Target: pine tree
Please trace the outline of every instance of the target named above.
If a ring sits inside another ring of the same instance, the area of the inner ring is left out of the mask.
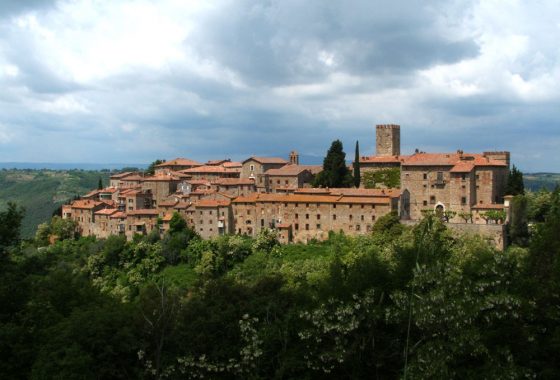
[[[353,174],[354,186],[359,189],[361,178],[360,167],[359,156],[360,158],[359,149],[359,143],[360,142],[356,141],[355,152],[355,157],[353,165]]]

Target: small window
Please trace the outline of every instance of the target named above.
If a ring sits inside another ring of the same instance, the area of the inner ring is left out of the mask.
[[[350,210],[352,208],[352,204],[350,204],[349,206]]]
[[[309,207],[309,203],[306,203],[306,207]]]
[[[461,200],[461,204],[464,205],[468,202],[467,201],[466,197],[462,197]]]
[[[264,221],[265,223],[264,219],[261,219],[261,227],[264,227]]]
[[[443,181],[443,172],[437,172],[437,181],[439,182]]]
[[[434,204],[436,203],[436,199],[435,196],[430,196],[430,204]]]
[[[375,215],[372,215],[372,219],[371,217],[372,221],[375,221]]]
[[[294,226],[295,230],[299,230],[299,225],[297,222]]]
[[[423,202],[423,206],[427,206],[428,204],[428,203],[425,199]]]
[[[280,180],[277,180],[277,184],[279,185],[280,184]]]
[[[317,214],[317,220],[320,220],[320,214]]]
[[[321,229],[321,224],[317,224],[316,227],[317,229]]]
[[[349,215],[349,220],[352,221],[353,217],[352,215]]]
[[[428,174],[426,173],[423,174],[423,179],[426,180],[428,179]]]
[[[296,212],[295,217],[295,219],[298,219],[299,216]]]
[[[333,220],[336,220],[336,214],[333,214],[332,217]]]
[[[360,226],[358,223],[356,226],[356,231],[360,231]]]
[[[336,208],[336,204],[333,204],[333,208]]]
[[[361,206],[362,210],[364,207],[363,203]]]
[[[286,203],[284,203],[284,207],[288,207],[288,204]]]
[[[464,174],[461,174],[461,178],[462,180],[466,180],[466,174],[462,173]]]
[[[212,215],[212,210],[210,210],[209,213],[209,215]]]
[[[305,227],[306,230],[309,230],[309,224],[306,224]]]
[[[306,219],[309,219],[309,214],[306,214]]]
[[[289,181],[287,180],[285,180],[285,184],[288,185],[289,183]]]
[[[254,165],[250,165],[250,171],[254,171],[255,167],[254,169]]]
[[[364,215],[361,215],[361,221],[364,221]]]

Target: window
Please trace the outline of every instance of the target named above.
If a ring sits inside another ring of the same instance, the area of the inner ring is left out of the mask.
[[[286,203],[284,203],[284,207],[288,207],[288,204]]]
[[[428,204],[428,203],[425,199],[423,202],[423,206],[427,206]]]
[[[361,221],[364,221],[364,215],[361,215]]]
[[[476,178],[478,181],[479,177],[479,174],[476,174]]]
[[[264,221],[265,223],[264,219],[261,219],[261,227],[264,227]]]
[[[133,203],[133,199],[129,198],[128,201],[128,203]]]
[[[349,215],[349,220],[352,221],[353,217],[352,215]]]
[[[423,174],[423,179],[426,180],[428,179],[428,174],[426,173]]]
[[[306,230],[309,230],[309,224],[306,224],[305,227]]]
[[[288,185],[289,181],[287,180],[285,180],[285,184]]]
[[[360,226],[358,223],[356,226],[356,231],[360,231]]]
[[[309,214],[304,215],[306,216],[306,219],[309,219]]]
[[[375,215],[372,215],[372,219],[371,217],[372,221],[375,221]]]
[[[250,165],[250,171],[254,171],[255,167],[254,169],[254,165]]]
[[[295,219],[298,219],[299,216],[296,212],[295,217]]]
[[[350,204],[349,206],[350,210],[352,208],[352,204]]]
[[[306,207],[309,207],[309,203],[306,203]]]
[[[437,181],[438,183],[442,183],[444,179],[443,174],[443,172],[437,172]]]
[[[332,217],[333,220],[336,220],[336,214],[333,214]]]
[[[199,215],[202,215],[204,213],[201,211],[199,211]]]
[[[280,180],[277,180],[277,184],[279,185],[280,184]]]
[[[461,178],[462,180],[466,180],[466,174],[462,173],[464,174],[461,174]]]
[[[317,214],[317,220],[320,220],[320,214]]]
[[[363,203],[361,206],[362,210],[364,207]]]
[[[317,224],[316,227],[317,229],[321,229],[321,224]]]
[[[333,204],[333,208],[336,208],[336,204]]]
[[[294,226],[295,230],[299,230],[299,225],[297,222]]]
[[[210,210],[209,213],[209,215],[212,215],[212,210]]]
[[[247,215],[250,215],[251,214],[251,210],[247,210]]]
[[[466,197],[462,197],[461,200],[461,204],[464,205],[468,202],[467,201]]]
[[[436,203],[436,199],[435,196],[430,196],[430,204],[434,204]]]

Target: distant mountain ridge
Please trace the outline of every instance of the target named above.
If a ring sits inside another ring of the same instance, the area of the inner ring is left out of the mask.
[[[32,162],[0,162],[0,169],[23,169],[40,170],[44,169],[53,170],[71,170],[75,169],[80,170],[101,170],[105,169],[112,170],[119,170],[126,167],[133,167],[141,169],[147,168],[148,164],[136,164],[114,163],[54,163]]]

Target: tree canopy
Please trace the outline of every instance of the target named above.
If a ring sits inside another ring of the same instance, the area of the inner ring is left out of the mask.
[[[524,189],[523,173],[517,169],[515,165],[513,165],[508,175],[505,192],[506,195],[515,195],[524,194],[525,190]]]
[[[336,188],[339,187],[351,187],[353,184],[352,176],[346,164],[346,155],[343,149],[343,143],[339,140],[332,141],[332,143],[323,162],[323,171],[317,175],[314,182],[315,186],[322,187]]]

